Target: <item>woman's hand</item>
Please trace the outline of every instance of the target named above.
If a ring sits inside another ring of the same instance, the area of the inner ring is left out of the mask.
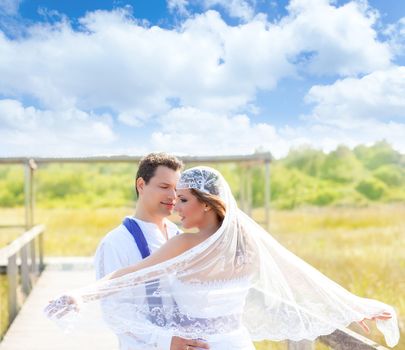
[[[366,333],[370,333],[370,329],[366,323],[365,320],[378,320],[376,319],[383,320],[387,320],[393,317],[392,316],[389,312],[384,312],[379,315],[375,316],[374,316],[370,318],[366,318],[362,320],[357,322],[362,328]]]
[[[49,305],[45,307],[44,312],[48,318],[51,318],[55,316],[56,318],[60,318],[62,317],[71,311],[73,311],[78,312],[79,310],[78,304],[75,298],[71,296],[67,295],[64,295],[59,298],[58,299],[49,301]]]

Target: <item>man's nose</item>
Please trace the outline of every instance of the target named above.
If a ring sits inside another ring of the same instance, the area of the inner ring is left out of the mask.
[[[174,188],[172,189],[170,189],[169,192],[169,198],[174,199],[176,199],[176,192]]]

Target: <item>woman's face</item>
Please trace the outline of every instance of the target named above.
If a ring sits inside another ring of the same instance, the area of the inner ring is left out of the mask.
[[[181,219],[182,224],[184,228],[193,228],[195,227],[200,228],[204,220],[204,217],[206,205],[198,201],[196,197],[191,193],[189,189],[176,189],[177,199],[175,209],[179,215]]]

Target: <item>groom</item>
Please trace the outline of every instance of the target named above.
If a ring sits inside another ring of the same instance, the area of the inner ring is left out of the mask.
[[[166,218],[173,212],[176,198],[175,188],[183,166],[182,162],[175,157],[164,153],[151,153],[141,159],[136,176],[135,187],[138,198],[134,216],[125,218],[124,222],[106,235],[99,244],[95,257],[96,278],[99,279],[116,270],[136,263],[158,249],[169,239],[179,232],[177,226]],[[154,342],[154,348],[160,350],[209,349],[208,345],[200,341],[181,338],[175,336],[171,338],[160,335],[152,335],[135,338],[128,335],[119,334],[120,350],[131,350],[140,348],[139,342]],[[142,236],[146,239],[138,239]]]

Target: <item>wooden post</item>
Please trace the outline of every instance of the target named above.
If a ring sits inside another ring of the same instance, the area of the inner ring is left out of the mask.
[[[310,350],[314,349],[313,342],[307,340],[303,340],[303,341],[296,342],[292,341],[288,341],[288,350]]]
[[[245,170],[246,170],[244,165],[242,162],[241,166],[241,170],[240,179],[241,183],[240,184],[240,207],[242,211],[246,211],[246,174]]]
[[[26,230],[29,230],[34,224],[34,171],[37,167],[33,159],[31,159],[24,164],[25,172],[24,186],[25,204],[25,222]]]
[[[31,215],[30,205],[31,201],[30,194],[31,193],[30,188],[31,180],[30,182],[31,172],[29,164],[30,163],[26,163],[24,166],[24,189],[25,209],[25,229],[28,230],[31,228],[31,218],[30,213]]]
[[[27,245],[22,246],[20,251],[21,263],[21,277],[22,289],[25,296],[29,296],[28,295],[31,289],[31,286],[29,272],[28,258],[27,253]]]
[[[31,265],[30,263],[31,269],[31,273],[35,274],[35,276],[38,272],[38,265],[36,259],[36,246],[37,238],[34,238],[30,243],[30,251]]]
[[[43,237],[44,233],[43,233],[38,236],[38,244],[39,252],[38,250],[39,260],[39,271],[41,272],[43,271],[45,266],[44,263],[44,252],[43,241]]]
[[[35,220],[34,216],[35,208],[35,189],[34,176],[34,172],[37,168],[37,166],[34,160],[30,158],[29,162],[30,172],[30,210],[31,226],[32,228],[35,224]]]
[[[8,287],[8,300],[9,324],[11,324],[17,314],[17,280],[18,270],[16,258],[17,254],[12,254],[8,259],[7,269]]]
[[[246,184],[247,190],[246,188],[247,196],[247,207],[246,211],[249,216],[252,216],[252,208],[253,204],[252,191],[252,169],[250,164],[248,164],[247,167],[246,171],[247,179]]]
[[[265,215],[266,229],[270,231],[270,206],[271,194],[270,169],[270,161],[266,159],[265,166]]]

